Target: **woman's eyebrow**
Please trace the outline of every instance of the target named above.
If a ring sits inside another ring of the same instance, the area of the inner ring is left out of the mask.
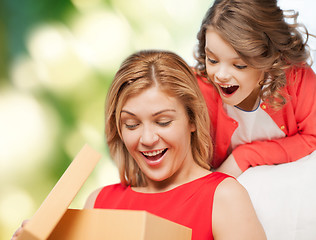
[[[126,113],[133,116],[137,116],[135,114],[126,110],[122,110],[121,113],[122,115],[122,113]]]
[[[176,112],[176,110],[174,109],[165,109],[160,111],[159,111],[153,114],[152,116],[156,116],[163,113],[171,111],[172,112]]]
[[[166,112],[176,112],[176,110],[174,109],[165,109],[163,110],[162,110],[152,114],[152,116],[156,116]],[[135,114],[131,112],[126,110],[122,110],[121,113],[122,115],[122,113],[126,113],[132,116],[136,116]]]

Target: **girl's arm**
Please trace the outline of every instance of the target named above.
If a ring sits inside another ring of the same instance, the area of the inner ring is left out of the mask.
[[[270,115],[279,127],[283,130],[286,135],[286,137],[278,139],[274,139],[266,141],[256,141],[252,143],[241,145],[234,149],[232,153],[240,169],[244,171],[251,166],[276,164],[292,162],[310,154],[316,149],[316,78],[315,74],[311,68],[294,68],[287,73],[288,85],[285,94],[288,94],[288,102],[283,108],[277,112],[273,112],[273,110],[269,110]]]
[[[215,240],[262,240],[266,240],[266,236],[262,226],[257,217],[249,196],[246,190],[233,178],[227,178],[218,186],[214,196],[213,215],[213,235]]]
[[[228,158],[222,163],[220,167],[219,167],[214,171],[222,172],[232,176],[236,178],[242,174],[242,170],[239,167],[235,160],[234,156],[231,153]]]

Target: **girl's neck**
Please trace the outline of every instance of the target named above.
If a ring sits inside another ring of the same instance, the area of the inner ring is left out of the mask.
[[[254,89],[251,94],[240,103],[237,105],[236,106],[241,109],[245,111],[251,111],[255,110],[258,106],[260,99],[260,94],[261,88],[259,87],[255,89]]]

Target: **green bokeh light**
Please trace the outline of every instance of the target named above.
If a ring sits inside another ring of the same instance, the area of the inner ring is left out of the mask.
[[[85,200],[89,193],[98,187],[118,181],[117,172],[109,156],[104,139],[103,113],[106,92],[119,65],[129,54],[137,50],[151,48],[175,51],[192,64],[196,34],[203,16],[211,1],[205,0],[173,1],[137,0],[133,1],[113,0],[104,1],[100,0],[28,0],[24,1],[12,0],[1,0],[0,8],[0,145],[0,239],[9,239],[22,220],[30,218],[35,212],[82,146],[87,143],[102,154],[102,159],[71,205],[72,208],[82,208]]]

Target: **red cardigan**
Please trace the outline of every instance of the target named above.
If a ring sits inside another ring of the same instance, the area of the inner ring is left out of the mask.
[[[285,134],[284,138],[262,141],[255,141],[251,143],[241,145],[235,148],[232,153],[240,169],[244,171],[251,166],[279,164],[295,161],[313,152],[316,148],[316,78],[315,74],[311,68],[293,67],[287,71],[286,75],[287,79],[287,84],[284,90],[284,94],[289,97],[285,106],[281,109],[277,111],[273,110],[266,102],[261,103],[260,107],[270,115],[270,116]],[[218,168],[227,157],[227,151],[230,144],[232,134],[238,126],[238,122],[228,116],[224,111],[221,98],[216,89],[212,84],[207,83],[199,76],[197,76],[198,82],[207,104],[212,124],[212,130],[211,134],[214,140],[214,154],[212,164],[214,168]]]

